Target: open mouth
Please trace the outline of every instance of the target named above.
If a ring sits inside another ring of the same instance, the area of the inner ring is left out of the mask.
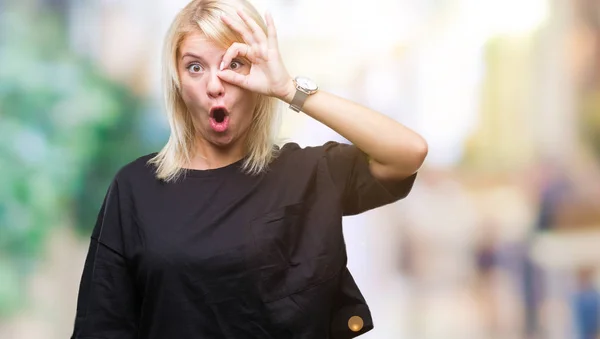
[[[226,117],[230,116],[229,115],[228,111],[223,107],[216,107],[210,110],[210,117],[216,121],[214,122],[220,123],[224,122]]]
[[[224,132],[228,129],[229,123],[229,112],[225,107],[219,106],[217,107],[213,107],[210,111],[209,115],[211,128],[216,132],[220,133]]]

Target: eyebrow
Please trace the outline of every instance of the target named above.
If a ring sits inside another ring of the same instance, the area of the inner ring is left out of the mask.
[[[190,57],[198,59],[203,62],[205,62],[205,60],[200,56],[192,53],[186,52],[188,53],[183,54],[181,58],[182,60],[186,57]]]

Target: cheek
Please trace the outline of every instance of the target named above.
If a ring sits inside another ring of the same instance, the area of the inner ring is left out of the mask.
[[[251,116],[256,106],[257,102],[257,95],[253,93],[248,91],[242,90],[238,95],[238,96],[243,104],[244,108],[244,112],[249,116]]]
[[[243,97],[243,106],[242,110],[243,114],[243,119],[248,123],[246,124],[250,124],[254,117],[253,116],[254,112],[256,108],[257,101],[255,96],[250,94]]]
[[[200,105],[200,101],[201,97],[200,94],[202,91],[201,85],[199,82],[195,82],[188,79],[182,81],[181,86],[181,95],[183,100],[188,107],[194,107]]]

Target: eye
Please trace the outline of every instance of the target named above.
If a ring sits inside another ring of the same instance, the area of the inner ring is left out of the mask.
[[[244,64],[237,60],[233,60],[230,64],[229,68],[232,70],[235,70],[243,66],[243,65]]]
[[[198,73],[202,71],[202,67],[201,65],[197,63],[194,63],[187,66],[187,70],[192,73]]]

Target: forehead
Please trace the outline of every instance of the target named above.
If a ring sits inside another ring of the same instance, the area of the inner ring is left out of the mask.
[[[208,39],[205,35],[200,32],[194,32],[187,35],[183,40],[180,45],[179,50],[180,55],[182,56],[188,53],[205,56],[218,55],[222,55],[225,51],[225,49],[219,46],[214,42]]]

